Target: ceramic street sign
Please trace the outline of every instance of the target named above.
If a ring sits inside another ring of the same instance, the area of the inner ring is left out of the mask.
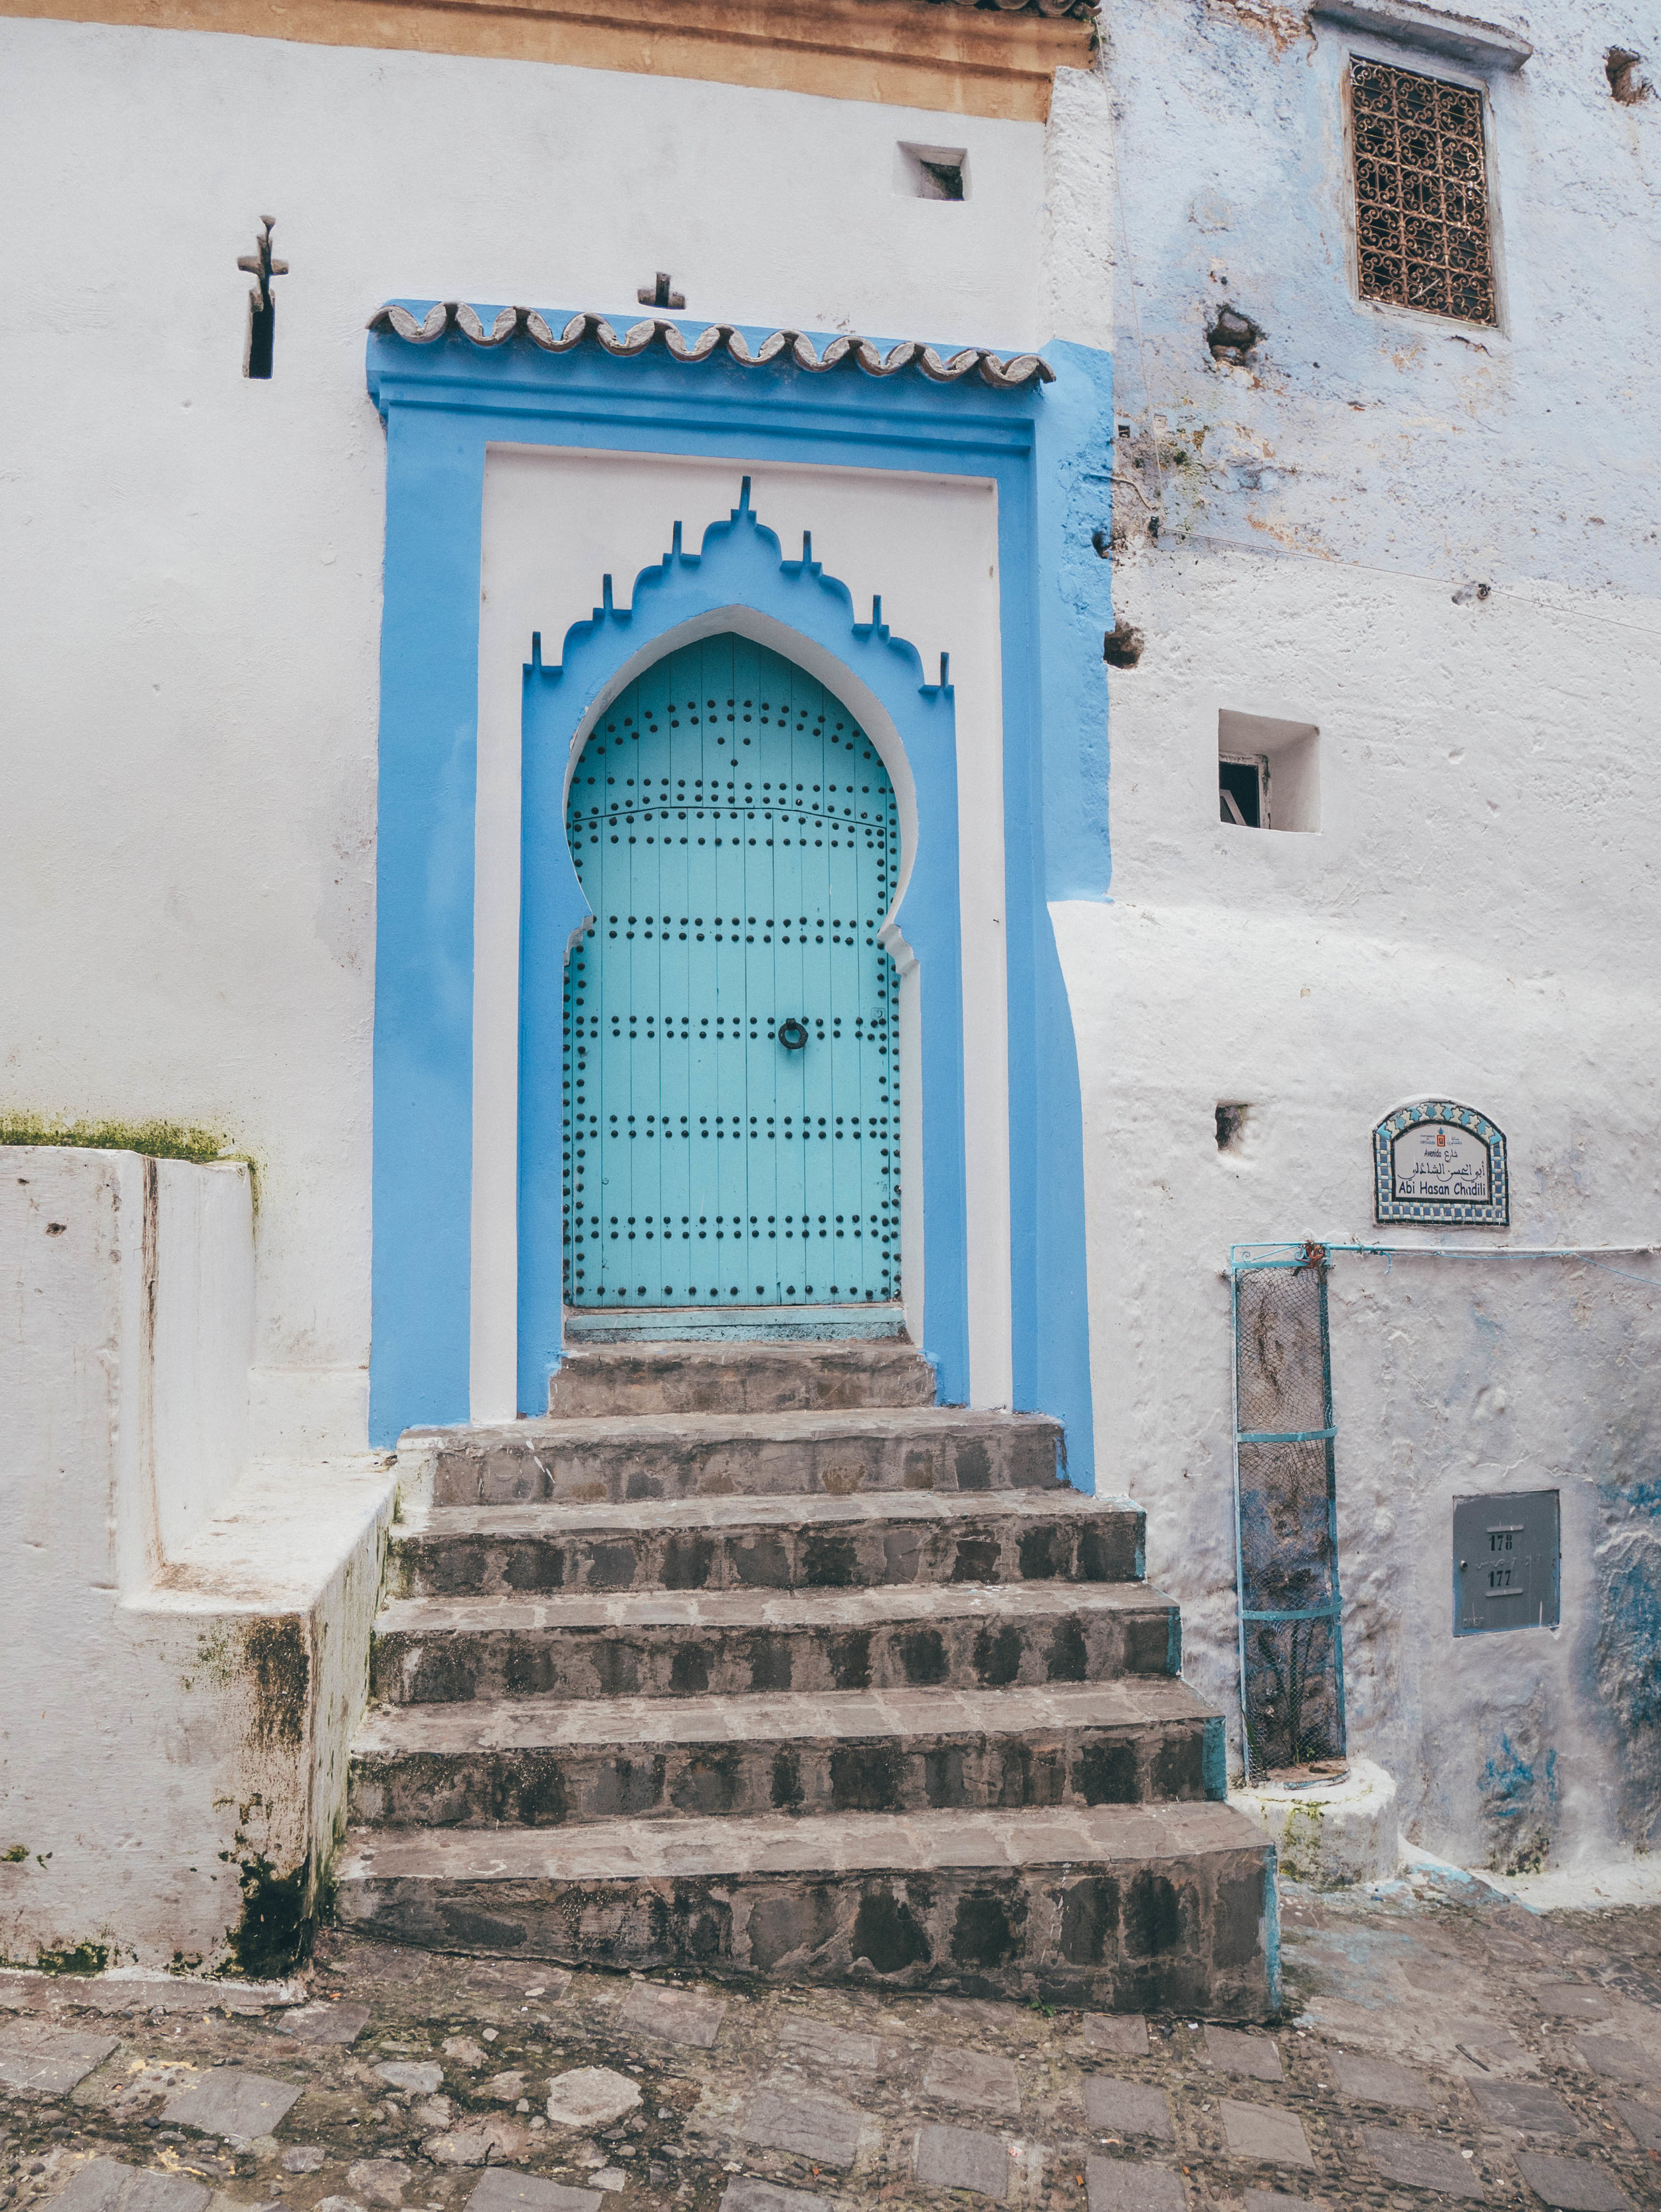
[[[1448,1101],[1418,1101],[1390,1115],[1374,1131],[1375,1217],[1379,1224],[1409,1221],[1505,1226],[1509,1218],[1506,1141],[1502,1132],[1475,1109]]]

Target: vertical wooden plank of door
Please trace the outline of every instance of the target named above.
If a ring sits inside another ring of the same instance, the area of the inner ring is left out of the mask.
[[[827,1302],[836,1278],[831,1265],[834,1208],[834,1125],[835,1089],[833,1041],[834,963],[828,938],[831,857],[824,815],[825,750],[822,695],[820,691],[813,717],[792,715],[790,729],[794,832],[801,858],[801,902],[797,916],[802,946],[802,1018],[809,1034],[803,1052],[807,1134],[804,1152],[809,1280],[803,1290],[817,1303]]]
[[[762,758],[772,765],[772,786],[774,789],[774,950],[777,958],[773,1036],[782,1021],[807,1020],[807,972],[800,916],[807,913],[807,890],[797,804],[796,781],[788,743],[767,745]],[[785,1250],[785,1303],[805,1297],[813,1273],[806,1190],[809,1186],[809,1101],[812,1097],[812,1069],[806,1062],[813,1046],[791,1053],[776,1045],[785,1141],[781,1175]]]

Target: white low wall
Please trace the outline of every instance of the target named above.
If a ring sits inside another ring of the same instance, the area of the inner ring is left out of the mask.
[[[254,1972],[276,1970],[306,1921],[343,1808],[346,1747],[361,1707],[393,1479],[379,1461],[247,1463],[246,1431],[254,1291],[249,1171],[73,1148],[0,1146],[0,1570],[8,1594],[8,1655],[0,1692],[0,1957],[12,1963],[242,1965]]]

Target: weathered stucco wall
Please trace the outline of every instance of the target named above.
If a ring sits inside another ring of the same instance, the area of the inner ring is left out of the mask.
[[[374,1460],[248,1467],[243,1452],[252,1270],[248,1170],[60,1147],[0,1147],[0,1570],[7,1591],[9,1649],[0,1706],[0,1958],[16,1963],[238,1964],[256,1973],[284,1966],[313,1904],[321,1866],[344,1813],[344,1749],[367,1695],[367,1645],[391,1510],[391,1473]]]
[[[7,419],[29,423],[0,553],[15,747],[0,919],[9,946],[0,1100],[70,1117],[162,1115],[222,1131],[260,1163],[259,1261],[252,1418],[255,1451],[312,1455],[362,1448],[369,1318],[369,1063],[384,433],[364,388],[364,320],[389,296],[443,296],[640,314],[635,290],[668,268],[696,316],[1024,347],[1049,337],[1041,254],[1045,128],[709,83],[203,34],[12,20],[0,23],[0,171],[8,203],[30,210],[9,243],[14,321],[0,386]],[[263,212],[276,216],[276,363],[270,383],[241,376],[249,278],[236,270]],[[967,149],[969,196],[960,204],[909,197],[900,142]]]
[[[1658,544],[1652,495],[1656,396],[1647,310],[1661,283],[1661,102],[1614,100],[1603,61],[1610,46],[1656,48],[1661,29],[1652,0],[1577,0],[1573,7],[1458,9],[1523,30],[1536,51],[1521,70],[1478,73],[1415,47],[1306,21],[1305,9],[1264,0],[1108,0],[1106,64],[1116,121],[1120,192],[1118,407],[1135,432],[1128,472],[1163,511],[1163,539],[1203,532],[1407,573],[1655,595]],[[1355,52],[1486,87],[1502,320],[1492,330],[1359,300],[1351,268],[1354,219],[1341,79]],[[1204,335],[1229,305],[1264,331],[1247,365],[1212,360]]]
[[[1110,672],[1113,905],[1064,907],[1059,922],[1085,1072],[1100,1468],[1149,1508],[1149,1571],[1184,1601],[1188,1673],[1236,1711],[1228,1253],[1237,1240],[1434,1242],[1434,1232],[1373,1225],[1369,1132],[1408,1098],[1452,1096],[1489,1113],[1508,1135],[1514,1191],[1509,1232],[1452,1232],[1463,1245],[1619,1245],[1660,1240],[1652,948],[1660,916],[1642,789],[1661,726],[1661,572],[1650,495],[1658,457],[1646,306],[1661,274],[1661,102],[1614,102],[1603,53],[1661,32],[1652,8],[1530,10],[1527,67],[1491,80],[1506,327],[1489,332],[1357,302],[1348,263],[1349,188],[1337,79],[1350,40],[1263,0],[1123,0],[1109,10],[1108,65],[1118,136],[1118,286],[1115,611],[1146,638],[1140,665]],[[1654,1293],[1650,1261],[1613,1255],[1614,1274],[1517,1261],[1334,1261],[1331,1326],[1350,1743],[1395,1776],[1409,1838],[1477,1864],[1582,1858],[1651,1840],[1658,1829]],[[1541,1487],[1563,1493],[1563,1626],[1456,1642],[1451,1632],[1451,1499],[1456,1494]],[[1216,766],[1222,710],[1318,726],[1318,830],[1254,832],[1219,824]],[[1265,330],[1248,367],[1212,360],[1204,331],[1228,301]],[[1248,1105],[1239,1143],[1218,1150],[1217,1103]],[[1403,66],[1449,74],[1435,57],[1374,45]]]

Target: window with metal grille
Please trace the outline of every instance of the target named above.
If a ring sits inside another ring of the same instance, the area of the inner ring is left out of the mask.
[[[1477,90],[1357,56],[1351,60],[1360,287],[1362,296],[1486,325],[1497,321],[1490,232],[1482,94]]]

